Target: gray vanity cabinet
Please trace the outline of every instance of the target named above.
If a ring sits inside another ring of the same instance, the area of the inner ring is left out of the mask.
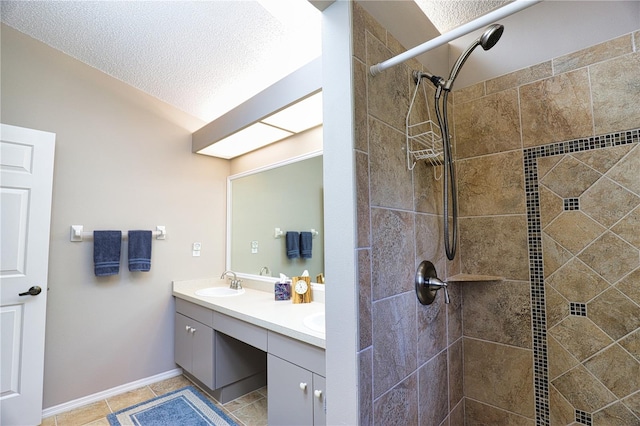
[[[269,391],[268,406],[268,422],[269,426],[286,425],[326,425],[325,414],[325,361],[324,350],[274,333],[269,333],[269,353],[267,359],[267,371]]]
[[[175,337],[174,354],[176,363],[207,386],[214,389],[214,330],[206,325],[180,313],[175,313]]]

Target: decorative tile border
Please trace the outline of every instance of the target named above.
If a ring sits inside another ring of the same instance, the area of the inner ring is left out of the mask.
[[[540,214],[540,204],[537,162],[538,158],[547,157],[610,147],[640,142],[640,128],[622,132],[617,132],[594,137],[577,139],[524,149],[524,164],[529,256],[529,268],[530,272],[533,336],[534,376],[535,406],[536,426],[550,426],[548,363],[544,279],[542,248],[542,236]],[[565,206],[570,208],[577,207],[577,203],[565,201]],[[590,425],[591,414],[580,412],[582,420],[588,417]],[[576,421],[579,416],[576,411]]]

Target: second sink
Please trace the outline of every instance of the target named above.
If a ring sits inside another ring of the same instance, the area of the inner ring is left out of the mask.
[[[237,296],[242,294],[246,291],[243,289],[232,289],[228,287],[211,287],[203,289],[195,291],[195,294],[199,296],[208,297],[226,297]]]

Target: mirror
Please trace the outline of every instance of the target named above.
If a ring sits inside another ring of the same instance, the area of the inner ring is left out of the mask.
[[[312,281],[317,283],[317,276],[324,272],[324,249],[322,156],[317,153],[312,157],[308,156],[275,164],[268,167],[228,177],[227,267],[233,271],[260,279],[273,277],[272,281],[282,273],[289,277],[301,275],[307,269]],[[312,249],[311,258],[288,258],[286,247],[286,231],[309,232],[313,230],[318,233],[312,238]],[[276,228],[282,233],[277,235]]]

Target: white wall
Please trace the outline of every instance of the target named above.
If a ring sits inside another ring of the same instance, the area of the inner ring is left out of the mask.
[[[170,281],[218,276],[224,268],[226,177],[229,173],[229,162],[191,153],[191,132],[205,124],[177,110],[4,25],[1,32],[2,100],[2,122],[57,133],[50,246],[44,390],[44,404],[46,408],[177,368],[173,361],[173,300]],[[126,247],[124,243],[119,276],[96,278],[93,273],[91,242],[73,243],[69,241],[69,227],[73,224],[84,225],[85,229],[155,229],[155,225],[166,225],[168,234],[166,241],[153,241],[151,272],[129,273],[126,263]],[[191,257],[191,244],[196,241],[202,242],[202,257]]]

